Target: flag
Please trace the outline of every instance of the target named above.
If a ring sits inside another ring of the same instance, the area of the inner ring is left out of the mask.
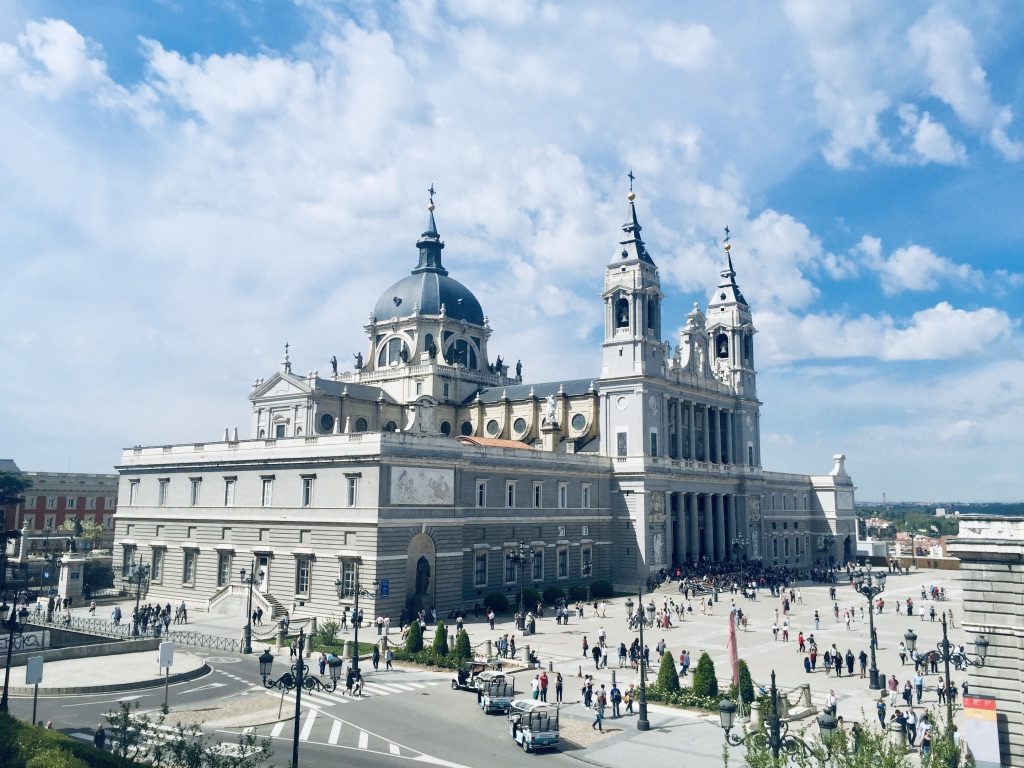
[[[735,625],[735,616],[730,617],[727,644],[727,651],[732,673],[732,681],[735,686],[739,687],[739,677],[738,656],[737,639]]]

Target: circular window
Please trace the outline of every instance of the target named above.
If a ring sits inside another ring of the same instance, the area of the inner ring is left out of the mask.
[[[527,427],[526,419],[519,417],[515,419],[513,426],[515,433],[524,433]]]
[[[474,430],[472,424],[468,421],[464,421],[461,426],[460,431],[463,436],[471,436]]]
[[[586,417],[582,414],[578,413],[572,416],[571,425],[574,430],[579,431],[583,431],[586,426]]]
[[[491,436],[497,435],[499,431],[499,425],[497,421],[492,419],[487,422],[486,427],[487,434]]]
[[[384,427],[384,431],[389,432],[393,432],[397,431],[397,424],[393,421],[388,421]]]
[[[440,433],[446,436],[450,436],[452,428],[450,423],[446,421],[442,421],[440,425]]]
[[[320,416],[319,422],[321,431],[327,433],[331,432],[333,429],[335,424],[335,420],[332,414],[325,413]]]
[[[355,425],[355,432],[366,432],[368,424],[365,418],[361,417],[356,420]]]
[[[616,400],[616,407],[620,410],[625,410],[628,406],[628,398],[624,396],[619,396]]]

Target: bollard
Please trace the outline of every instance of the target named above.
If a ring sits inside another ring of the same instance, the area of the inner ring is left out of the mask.
[[[578,670],[577,675],[578,678],[582,678],[582,670],[581,666],[578,666]]]
[[[888,725],[886,737],[889,744],[900,748],[905,751],[906,745],[906,734],[904,728],[897,721],[891,721]]]
[[[318,634],[318,619],[314,616],[311,620],[309,635],[314,636]]]
[[[617,683],[616,680],[616,670],[613,669],[611,673],[611,683],[612,687],[615,687]]]
[[[492,640],[488,639],[485,642],[485,659],[489,659],[493,658]]]
[[[548,670],[549,672],[553,672],[553,661],[550,661],[549,659],[548,666]]]
[[[523,655],[523,659],[526,664],[527,668],[530,668],[529,660],[530,656],[530,647],[527,643],[522,646]]]
[[[350,660],[354,658],[353,655],[353,645],[351,640],[345,640],[343,647],[343,651],[342,658],[346,660]]]
[[[761,726],[762,722],[761,711],[761,706],[760,702],[755,701],[750,704],[750,709],[749,730],[751,731],[758,730]]]

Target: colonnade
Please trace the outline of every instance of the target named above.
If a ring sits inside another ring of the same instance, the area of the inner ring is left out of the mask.
[[[675,398],[667,398],[669,429],[668,454],[671,459],[685,459],[720,464],[737,464],[737,452],[734,445],[735,425],[734,410]],[[742,458],[742,450],[738,453]]]
[[[693,562],[704,559],[718,562],[740,560],[745,556],[749,545],[745,512],[741,508],[740,495],[726,493],[670,492],[668,509],[671,513],[665,517],[669,528],[666,539],[671,543],[671,551],[667,553],[669,562]]]

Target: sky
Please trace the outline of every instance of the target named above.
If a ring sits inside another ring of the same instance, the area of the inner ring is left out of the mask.
[[[379,294],[413,268],[432,183],[447,269],[478,296],[493,328],[490,354],[523,361],[526,382],[597,376],[600,370],[603,272],[622,234],[630,169],[635,173],[638,217],[664,289],[663,333],[675,345],[693,303],[706,307],[721,266],[723,227],[730,227],[737,280],[753,311],[765,469],[823,475],[842,452],[862,500],[1021,501],[1024,452],[1024,369],[1021,320],[1024,292],[1024,14],[1015,2],[566,2],[467,0],[328,2],[324,0],[27,0],[0,4],[0,299],[3,309],[0,452],[26,470],[112,472],[125,446],[216,441],[229,425],[250,436],[250,383],[279,369],[286,341],[295,370],[328,372],[332,354],[345,364],[366,347],[363,325]]]

